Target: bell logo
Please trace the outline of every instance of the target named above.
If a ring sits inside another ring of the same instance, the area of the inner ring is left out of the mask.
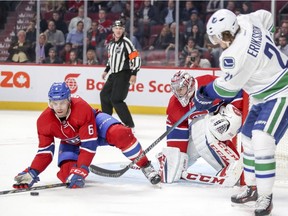
[[[78,85],[76,79],[80,74],[68,74],[67,76],[66,74],[65,81],[71,92],[71,94],[73,94],[77,91],[78,87]]]
[[[3,78],[3,79],[0,83],[0,87],[11,88],[15,87],[18,88],[29,88],[30,86],[30,78],[28,74],[24,72],[19,71],[21,72],[14,73],[10,71],[1,71],[1,78]]]

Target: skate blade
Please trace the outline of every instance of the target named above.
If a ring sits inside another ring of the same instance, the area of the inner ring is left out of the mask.
[[[156,189],[162,189],[162,183],[160,181],[158,184],[154,184],[154,186],[152,183],[152,186]]]
[[[234,207],[239,208],[243,208],[254,209],[256,208],[255,204],[256,206],[256,201],[249,201],[251,202],[243,203],[235,203],[231,202],[231,206]]]

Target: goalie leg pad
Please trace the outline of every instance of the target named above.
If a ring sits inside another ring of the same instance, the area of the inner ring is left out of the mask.
[[[188,155],[185,153],[179,152],[181,151],[177,148],[173,147],[167,147],[162,149],[164,150],[158,155],[158,159],[160,164],[160,171],[161,181],[164,183],[171,183],[180,180],[182,172],[187,169],[188,159]]]

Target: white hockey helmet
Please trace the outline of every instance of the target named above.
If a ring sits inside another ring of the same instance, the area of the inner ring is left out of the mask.
[[[211,42],[211,43],[215,45],[220,43],[221,40],[222,42],[222,33],[226,31],[230,32],[232,36],[234,36],[239,27],[236,15],[232,12],[229,10],[225,9],[221,9],[217,11],[210,17],[210,18],[207,23],[206,29],[208,29],[206,31]]]
[[[173,76],[171,80],[171,85],[172,91],[175,96],[179,101],[183,107],[187,106],[190,101],[190,99],[192,96],[195,90],[195,81],[193,77],[187,72],[183,70],[181,70],[176,73]]]

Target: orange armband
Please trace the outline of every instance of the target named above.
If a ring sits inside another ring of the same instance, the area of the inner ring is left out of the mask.
[[[132,52],[129,54],[129,59],[131,60],[139,56],[139,52],[137,50]]]

